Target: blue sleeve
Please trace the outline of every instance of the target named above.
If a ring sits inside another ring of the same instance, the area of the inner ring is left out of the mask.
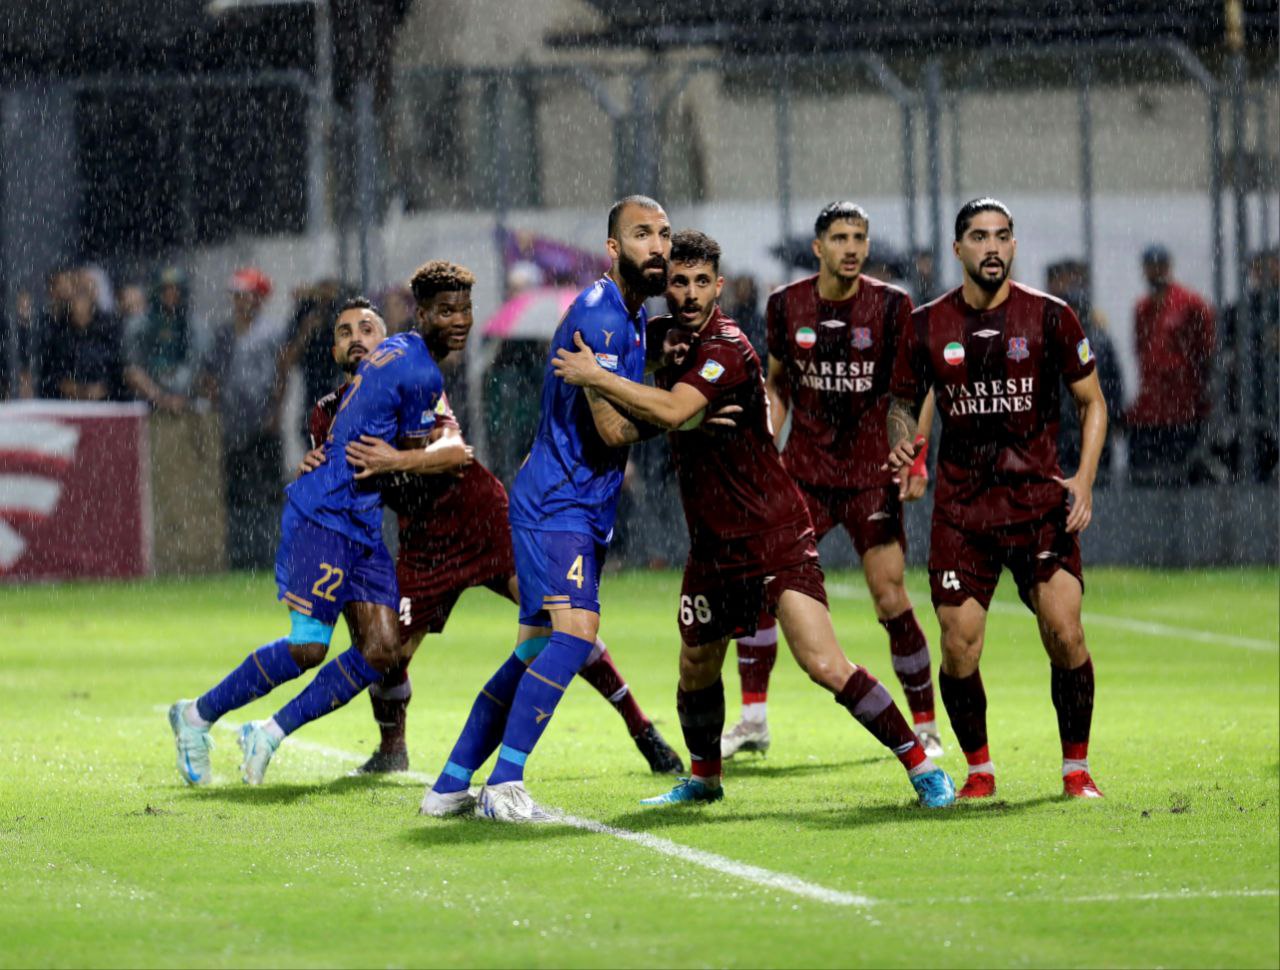
[[[571,326],[567,335],[570,348],[574,346],[572,336],[574,330],[580,333],[584,342],[593,350],[601,367],[615,373],[619,371],[620,358],[627,353],[626,341],[629,337],[630,321],[607,308],[592,308],[588,307],[570,315],[569,322]]]
[[[423,361],[403,361],[398,363],[403,365],[398,383],[399,391],[399,402],[397,408],[397,422],[400,437],[426,436],[437,424],[437,408],[443,404],[443,380],[433,360],[427,359]]]

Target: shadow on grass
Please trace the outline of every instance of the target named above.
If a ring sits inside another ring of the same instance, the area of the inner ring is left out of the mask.
[[[649,833],[666,832],[704,824],[755,822],[791,823],[803,827],[828,830],[839,830],[898,822],[917,824],[957,824],[969,819],[1015,814],[1049,803],[1061,802],[1057,795],[1036,797],[1017,802],[998,800],[977,803],[965,801],[946,809],[926,810],[913,803],[903,802],[874,805],[840,806],[805,811],[767,810],[738,812],[729,801],[714,804],[634,810],[614,816],[605,821],[611,826]]]
[[[398,841],[415,848],[428,849],[474,844],[496,845],[540,843],[563,839],[593,836],[591,832],[556,823],[518,824],[498,822],[466,816],[449,819],[436,819],[417,816],[414,823],[397,836]]]
[[[228,784],[187,789],[183,797],[202,801],[219,802],[241,805],[269,805],[292,804],[308,796],[319,795],[337,795],[365,790],[386,789],[406,787],[403,780],[390,775],[344,775],[325,781],[310,783],[285,783],[257,786]],[[415,781],[413,787],[420,787]]]
[[[771,763],[763,758],[753,758],[747,761],[741,761],[736,758],[724,765],[725,776],[731,784],[734,777],[764,777],[775,778],[796,777],[824,773],[844,768],[864,766],[884,762],[891,759],[884,756],[872,756],[854,760],[816,762],[800,762],[787,764]]]

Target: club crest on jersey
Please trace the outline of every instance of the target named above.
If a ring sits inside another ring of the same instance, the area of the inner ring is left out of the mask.
[[[855,348],[860,349],[868,349],[872,344],[872,338],[870,328],[854,327],[852,334],[852,343]]]
[[[1086,338],[1077,343],[1077,353],[1079,361],[1083,365],[1091,361],[1094,357],[1088,338]]]
[[[699,376],[703,379],[711,383],[715,383],[724,372],[725,368],[719,362],[712,360],[707,360],[699,371]]]
[[[618,368],[618,363],[619,359],[617,354],[601,353],[595,355],[596,362],[603,368],[610,371],[616,371]]]
[[[965,351],[963,345],[954,341],[947,344],[944,348],[943,353],[943,357],[946,363],[953,365],[957,365],[963,362],[965,358]]]
[[[437,401],[434,410],[434,414],[443,416],[448,414],[449,409],[446,397],[443,394]]]
[[[817,338],[815,330],[809,327],[802,327],[796,330],[794,339],[798,346],[804,349],[812,348],[816,344]]]
[[[1025,359],[1030,356],[1026,337],[1010,337],[1008,343],[1007,357],[1018,362]]]

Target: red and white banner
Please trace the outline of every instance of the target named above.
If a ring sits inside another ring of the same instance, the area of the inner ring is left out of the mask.
[[[0,581],[94,577],[138,577],[150,573],[152,549],[148,409],[143,404],[43,401],[0,403]]]

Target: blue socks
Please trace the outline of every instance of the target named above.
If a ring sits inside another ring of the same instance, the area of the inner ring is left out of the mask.
[[[558,632],[552,634],[549,643],[520,679],[506,724],[496,764],[487,784],[496,784],[522,780],[525,761],[539,739],[570,682],[585,662],[594,647],[594,642]]]
[[[507,716],[521,679],[527,669],[519,648],[504,663],[486,684],[477,697],[462,731],[433,787],[436,792],[444,794],[460,791],[468,787],[475,770],[479,768],[499,745],[507,722]]]
[[[286,736],[300,727],[344,705],[368,686],[382,677],[368,662],[354,645],[338,657],[323,666],[305,689],[275,714],[273,719]]]
[[[234,670],[213,688],[196,700],[197,712],[205,721],[212,723],[228,712],[237,709],[266,694],[282,683],[297,678],[302,672],[291,656],[288,639],[279,639],[254,651]]]

